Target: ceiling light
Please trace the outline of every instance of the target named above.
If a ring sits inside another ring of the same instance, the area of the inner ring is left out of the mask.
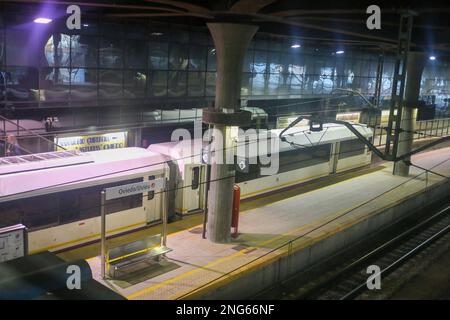
[[[291,45],[291,48],[299,48],[302,46],[299,44],[295,44]]]
[[[41,17],[37,18],[33,21],[36,23],[43,24],[47,24],[51,22],[52,20],[52,19]]]
[[[429,59],[430,60],[434,61],[435,59],[436,61],[436,57],[434,56],[430,56]]]
[[[336,51],[336,54],[342,54],[345,52],[342,50],[338,50],[340,51]]]

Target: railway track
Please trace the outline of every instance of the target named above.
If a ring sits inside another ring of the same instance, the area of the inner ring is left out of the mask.
[[[370,265],[377,265],[380,269],[381,282],[389,274],[396,270],[421,252],[443,236],[450,233],[450,206],[448,205],[430,217],[380,245],[370,252],[358,258],[356,258],[344,267],[333,271],[333,275],[329,277],[325,282],[320,284],[300,299],[317,300],[342,300],[353,299],[368,291],[367,284],[368,277],[372,275],[367,273],[367,267]]]

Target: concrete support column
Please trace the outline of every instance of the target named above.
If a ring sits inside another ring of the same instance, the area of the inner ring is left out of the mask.
[[[411,151],[413,142],[417,110],[421,79],[422,75],[427,59],[425,54],[418,52],[409,52],[408,54],[406,82],[405,87],[405,97],[402,112],[401,129],[405,130],[400,133],[397,153],[398,157]],[[394,163],[394,175],[403,176],[408,176],[410,167],[402,161]],[[406,162],[410,160],[409,156],[406,160]]]
[[[208,114],[204,112],[204,121],[213,124],[216,134],[213,139],[224,139],[216,145],[222,145],[224,150],[215,150],[215,159],[223,159],[223,164],[211,163],[210,187],[208,195],[208,213],[207,236],[210,241],[217,243],[224,243],[230,241],[232,207],[234,180],[234,164],[226,162],[226,151],[232,151],[233,143],[230,136],[232,126],[238,126],[239,121],[240,97],[243,63],[247,48],[257,30],[257,26],[231,23],[207,23],[208,27],[213,38],[216,50],[217,62],[217,72],[215,102],[214,110],[210,110]]]

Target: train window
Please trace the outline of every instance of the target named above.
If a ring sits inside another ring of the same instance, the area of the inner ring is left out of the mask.
[[[341,159],[359,155],[364,154],[365,150],[365,145],[360,141],[356,139],[352,140],[342,141],[340,143],[339,158]]]
[[[149,191],[148,193],[147,200],[152,200],[154,198],[155,192],[156,191]],[[155,176],[150,176],[149,175],[148,180],[155,180]]]
[[[23,214],[23,223],[27,228],[32,229],[36,229],[46,227],[53,225],[57,225],[59,222],[59,213],[58,198],[57,194],[49,194],[42,196],[34,197],[22,200],[19,205],[22,210]]]
[[[59,193],[59,198],[60,224],[67,223],[78,220],[80,215],[80,196],[81,190],[71,190],[69,191]]]
[[[8,202],[0,203],[0,228],[1,228],[21,223],[22,221],[22,212],[19,206],[19,202],[17,201],[10,201]]]
[[[129,210],[135,208],[142,207],[143,198],[143,194],[138,194],[111,200],[106,201],[106,213],[109,214],[126,210]],[[141,177],[136,179],[132,179],[115,183],[104,185],[100,188],[105,188],[139,182],[142,182],[143,180]]]
[[[101,195],[100,195],[102,188],[101,186],[95,186],[93,187],[85,188],[77,190],[79,199],[79,220],[87,219],[95,217],[100,215]]]
[[[260,169],[260,165],[258,164],[249,164],[248,173],[243,172],[239,171],[236,171],[235,176],[235,182],[238,183],[256,179],[259,178]]]
[[[331,144],[323,144],[325,145],[314,146],[302,148],[299,148],[279,153],[279,173],[292,171],[295,170],[315,165],[328,162],[330,158],[331,148]]]
[[[194,190],[198,189],[200,180],[200,167],[194,167],[192,170],[192,181],[191,186],[192,190]]]

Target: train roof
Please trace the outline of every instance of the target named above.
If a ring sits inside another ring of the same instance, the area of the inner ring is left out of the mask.
[[[295,144],[299,146],[309,147],[319,145],[333,143],[339,141],[353,140],[358,138],[346,127],[338,124],[323,124],[323,130],[319,131],[311,131],[309,127],[294,127],[290,128],[283,133],[283,137],[285,137],[287,141]],[[373,133],[372,130],[365,125],[355,124],[352,126],[360,133],[367,138],[372,137]],[[289,143],[280,141],[280,151],[283,151],[287,149],[292,149]],[[271,131],[278,137],[284,129],[275,129]]]
[[[311,146],[327,144],[339,141],[358,139],[349,129],[342,125],[338,124],[323,124],[323,131],[310,131],[310,126],[300,127],[293,127],[288,129],[283,135],[288,142],[280,141],[279,152],[287,151],[293,148],[289,142],[293,143],[298,146],[311,147]],[[179,164],[184,163],[201,162],[199,155],[202,152],[200,148],[205,152],[209,142],[198,139],[193,140],[169,142],[154,144],[150,145],[148,149],[165,155],[169,157],[173,160],[178,160]],[[354,128],[368,139],[373,134],[372,130],[365,125],[355,124]],[[249,135],[249,139],[244,139],[236,144],[248,144],[252,141],[255,141],[255,136],[250,133],[253,131],[246,131]],[[274,129],[268,130],[272,137],[278,137],[284,129]],[[254,153],[247,156],[253,158]],[[192,157],[189,155],[195,155]],[[265,130],[259,131],[264,132]]]
[[[50,157],[49,154],[56,155],[64,153],[58,152],[2,158],[7,161],[13,159],[34,157],[33,161],[24,161],[8,164],[0,163],[0,202],[25,197],[93,185],[104,179],[106,184],[127,176],[131,176],[151,171],[163,170],[166,159],[163,155],[141,148],[132,147],[132,148],[113,149],[81,153],[74,152],[72,157]]]

